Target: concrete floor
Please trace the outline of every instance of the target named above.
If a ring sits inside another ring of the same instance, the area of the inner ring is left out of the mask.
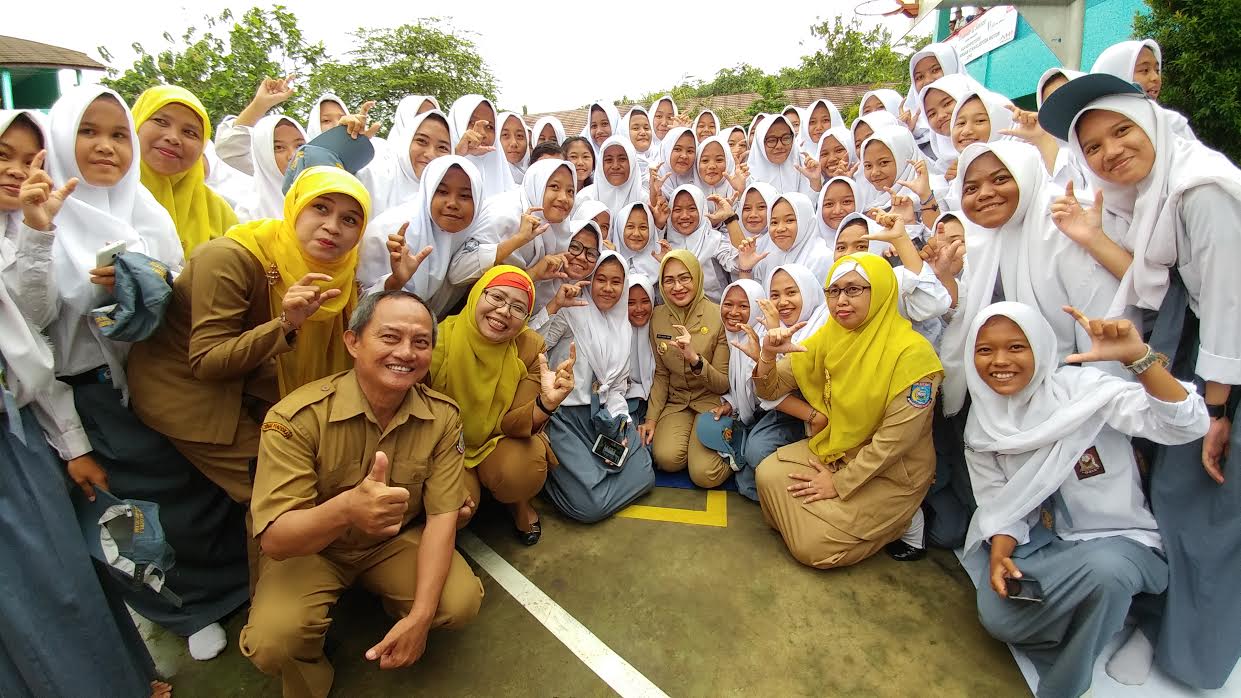
[[[773,696],[1021,696],[1030,694],[1007,648],[989,637],[977,623],[973,587],[951,552],[935,551],[924,561],[901,564],[881,555],[852,568],[827,572],[804,568],[789,556],[777,534],[764,524],[757,505],[728,492],[727,528],[620,518],[587,527],[567,520],[542,501],[543,539],[528,549],[513,540],[505,512],[497,507],[484,508],[470,529],[629,663],[670,696],[768,695]],[[333,696],[609,696],[615,693],[485,573],[480,572],[487,595],[475,623],[461,631],[432,631],[425,656],[413,668],[381,673],[362,654],[383,636],[391,623],[373,599],[360,592],[343,598],[329,640],[329,653],[337,669]],[[202,664],[187,657],[183,640],[149,628],[149,641],[162,669],[171,676],[176,696],[280,696],[280,681],[261,674],[236,650],[236,638],[245,620],[245,609],[228,622],[230,648],[219,658]],[[703,510],[706,494],[700,491],[657,488],[641,504]]]

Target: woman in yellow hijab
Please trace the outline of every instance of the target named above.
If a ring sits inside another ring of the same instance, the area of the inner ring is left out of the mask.
[[[358,295],[355,279],[357,248],[370,214],[369,194],[355,177],[336,167],[312,167],[302,172],[285,197],[283,219],[262,219],[233,227],[226,236],[205,243],[174,282],[173,297],[161,328],[148,340],[133,346],[128,367],[133,409],[146,424],[169,437],[177,449],[240,503],[250,499],[249,461],[257,454],[261,419],[267,407],[304,384],[350,368],[352,363],[341,338]]]
[[[577,352],[571,347],[570,356],[553,371],[548,369],[543,338],[525,325],[535,301],[534,283],[522,269],[502,264],[487,271],[470,291],[464,311],[441,322],[429,374],[432,388],[454,399],[462,414],[466,480],[474,502],[480,502],[481,487],[485,486],[497,501],[507,505],[513,517],[516,536],[526,545],[535,545],[542,534],[538,515],[530,503],[544,485],[548,467],[558,465],[543,427],[574,387],[573,368]]]
[[[902,536],[917,511],[934,477],[935,455],[931,434],[934,399],[944,371],[932,346],[897,312],[897,279],[888,261],[870,253],[858,253],[839,258],[830,271],[826,291],[831,318],[800,347],[791,341],[793,327],[770,330],[764,338],[755,371],[756,394],[767,400],[798,389],[817,413],[808,421],[810,438],[781,448],[757,467],[756,480],[765,520],[780,532],[792,554],[804,564],[823,569],[856,564]]]
[[[206,185],[203,151],[211,136],[211,123],[205,108],[196,96],[182,87],[163,85],[147,89],[139,96],[132,109],[141,152],[141,181],[171,216],[182,242],[187,260],[198,246],[223,234],[238,221],[234,211],[225,200]]]

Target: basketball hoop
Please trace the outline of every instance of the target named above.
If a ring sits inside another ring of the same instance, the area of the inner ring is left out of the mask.
[[[909,18],[915,18],[919,16],[920,3],[916,0],[864,0],[855,7],[854,14],[858,16],[873,17],[887,17],[899,14]]]

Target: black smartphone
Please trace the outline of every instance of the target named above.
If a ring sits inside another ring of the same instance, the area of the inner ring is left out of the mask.
[[[600,433],[592,450],[592,452],[613,467],[619,467],[623,464],[628,452],[628,447]]]
[[[1028,577],[1024,577],[1020,579],[1006,579],[1006,588],[1009,599],[1040,603],[1044,601],[1041,583],[1036,579]]]

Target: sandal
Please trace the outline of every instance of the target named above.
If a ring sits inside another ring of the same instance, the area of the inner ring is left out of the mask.
[[[541,537],[541,526],[540,522],[537,518],[532,526],[530,531],[523,531],[514,524],[513,527],[514,534],[521,543],[526,546],[532,546],[538,543]]]

